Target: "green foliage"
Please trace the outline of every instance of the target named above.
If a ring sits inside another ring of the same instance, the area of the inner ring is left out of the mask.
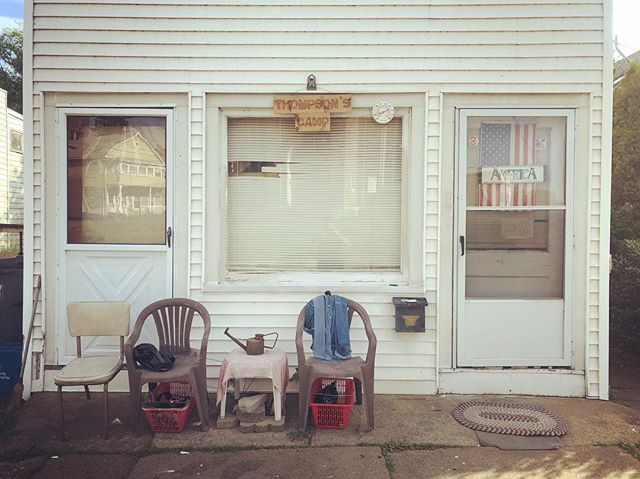
[[[623,80],[614,89],[613,117],[612,208],[611,237],[611,249],[613,257],[613,268],[611,274],[611,325],[612,347],[628,351],[637,351],[640,346],[640,111],[640,65],[632,63]]]
[[[640,452],[638,449],[638,445],[635,446],[635,447],[625,442],[620,442],[616,445],[624,451],[629,454],[633,457],[638,460],[640,460]]]
[[[5,89],[8,93],[8,104],[9,108],[22,113],[22,106],[23,96],[22,92],[23,74],[23,30],[21,22],[16,22],[16,27],[5,27],[0,34],[0,88]]]
[[[314,434],[315,430],[312,423],[308,425],[307,430],[297,429],[293,429],[287,434],[290,441],[294,442],[297,441],[302,442],[305,444],[310,445]]]

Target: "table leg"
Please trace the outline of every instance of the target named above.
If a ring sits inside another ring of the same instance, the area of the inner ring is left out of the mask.
[[[224,419],[226,415],[226,403],[228,387],[228,380],[224,388],[224,393],[221,400],[220,407],[219,418]]]
[[[273,393],[274,405],[275,419],[276,421],[280,421],[282,417],[282,397],[281,392],[277,390],[275,386],[273,386]]]
[[[241,396],[241,389],[244,387],[246,392],[246,379],[240,378],[233,378],[234,390],[234,398],[236,402],[237,403]],[[242,381],[245,381],[244,385]]]

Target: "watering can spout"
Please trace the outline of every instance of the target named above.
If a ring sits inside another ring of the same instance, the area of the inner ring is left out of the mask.
[[[228,332],[229,328],[230,327],[227,327],[224,332],[224,334],[234,341],[237,344],[245,351],[247,351],[247,346],[244,345],[244,344],[234,337]]]

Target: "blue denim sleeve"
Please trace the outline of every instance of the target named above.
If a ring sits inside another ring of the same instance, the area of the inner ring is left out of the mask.
[[[350,332],[348,318],[348,306],[346,298],[339,296],[335,296],[334,313],[335,327],[334,327],[332,340],[333,352],[335,358],[343,360],[351,358]]]
[[[303,327],[304,331],[309,334],[313,337],[314,331],[314,312],[313,301],[309,301],[305,307],[305,319]]]

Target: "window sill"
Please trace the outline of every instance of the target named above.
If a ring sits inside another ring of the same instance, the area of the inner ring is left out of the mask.
[[[315,293],[330,290],[338,294],[361,293],[375,293],[399,295],[424,295],[424,285],[409,284],[405,282],[389,282],[377,280],[359,280],[351,279],[340,280],[300,279],[278,280],[270,278],[248,278],[246,279],[230,279],[220,282],[208,282],[203,285],[202,293],[223,293],[228,292],[241,293]]]

